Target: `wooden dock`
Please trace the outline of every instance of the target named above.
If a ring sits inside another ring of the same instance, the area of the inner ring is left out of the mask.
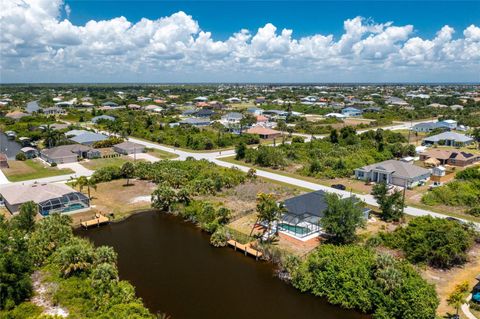
[[[245,244],[238,243],[237,241],[233,240],[229,240],[227,241],[228,245],[232,246],[235,250],[240,249],[238,250],[243,251],[246,256],[249,255],[254,256],[257,260],[263,256],[263,253],[251,247],[252,242]]]
[[[101,214],[95,214],[97,215],[93,218],[89,220],[83,221],[81,221],[81,226],[86,229],[87,229],[92,226],[97,226],[97,227],[103,224],[105,224],[109,222],[109,218]]]

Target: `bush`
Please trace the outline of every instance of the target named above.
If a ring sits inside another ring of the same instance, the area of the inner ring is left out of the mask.
[[[300,136],[293,136],[292,139],[292,143],[304,143],[304,138]]]
[[[19,161],[25,161],[27,159],[26,155],[22,152],[20,152],[16,154],[15,159]]]
[[[120,137],[114,137],[112,136],[107,139],[102,141],[98,141],[93,144],[93,148],[106,148],[111,147],[124,141],[124,139]]]
[[[121,167],[115,166],[108,166],[96,170],[92,176],[91,178],[97,183],[102,182],[107,182],[118,179],[123,178],[123,173],[122,175]]]
[[[480,217],[480,206],[476,207],[474,207],[468,210],[467,211],[466,213],[476,217]]]
[[[227,245],[227,239],[228,241],[226,229],[223,227],[218,227],[215,232],[211,235],[210,239],[210,243],[215,247],[223,247]]]
[[[404,251],[407,259],[413,263],[426,263],[434,267],[441,268],[448,268],[465,263],[467,259],[467,252],[474,243],[475,233],[469,226],[461,224],[455,221],[427,216],[414,218],[406,227],[397,229],[395,232],[381,235],[386,245],[393,248],[398,248]]]
[[[291,271],[292,283],[295,287],[303,292],[309,292],[316,296],[325,297],[330,303],[338,305],[348,309],[355,309],[367,313],[373,313],[373,318],[390,319],[402,319],[406,318],[425,319],[435,318],[435,313],[439,302],[434,287],[426,282],[415,270],[412,266],[404,262],[398,261],[388,255],[378,255],[371,250],[361,246],[352,245],[338,246],[324,244],[319,247],[297,266],[294,264]]]
[[[422,202],[427,205],[434,206],[432,205],[443,204],[449,206],[474,206],[480,204],[480,180],[456,180],[439,187],[435,188],[422,197]]]

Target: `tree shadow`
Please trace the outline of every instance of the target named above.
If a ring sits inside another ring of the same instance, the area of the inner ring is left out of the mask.
[[[122,187],[128,187],[135,186],[135,184],[134,183],[130,183],[128,184],[123,184]]]

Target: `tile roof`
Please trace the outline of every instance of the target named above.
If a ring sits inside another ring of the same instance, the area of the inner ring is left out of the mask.
[[[267,135],[279,134],[282,132],[275,130],[271,129],[260,126],[256,126],[247,130],[246,133],[250,134]]]

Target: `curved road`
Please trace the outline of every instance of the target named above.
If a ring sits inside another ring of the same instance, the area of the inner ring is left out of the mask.
[[[179,156],[174,160],[184,160],[188,157],[192,157],[198,160],[204,159],[215,163],[220,166],[227,167],[235,167],[245,172],[251,168],[246,166],[229,163],[221,160],[220,158],[235,155],[235,151],[231,150],[210,152],[196,152],[183,150],[131,137],[128,137],[130,141],[152,148],[177,154]],[[258,176],[312,190],[321,190],[336,193],[343,197],[350,196],[350,192],[340,190],[295,178],[282,175],[266,171],[260,169],[256,169]],[[90,176],[93,172],[86,169],[78,163],[72,164],[64,164],[75,171],[75,174],[51,177],[35,180],[19,182],[21,184],[25,184],[37,182],[42,183],[68,181],[71,177],[86,176]],[[441,218],[445,218],[450,216],[423,209],[412,207],[405,207],[405,213],[414,216],[423,216],[428,215]],[[371,194],[366,195],[354,194],[367,204],[378,207],[378,204]],[[383,128],[384,129],[394,130],[407,129],[411,128],[414,123],[404,123]],[[9,183],[0,170],[0,185]],[[480,223],[475,223],[478,228],[480,228]],[[368,130],[358,131],[361,133]],[[315,136],[321,138],[325,136]],[[431,122],[430,120],[423,122]]]

